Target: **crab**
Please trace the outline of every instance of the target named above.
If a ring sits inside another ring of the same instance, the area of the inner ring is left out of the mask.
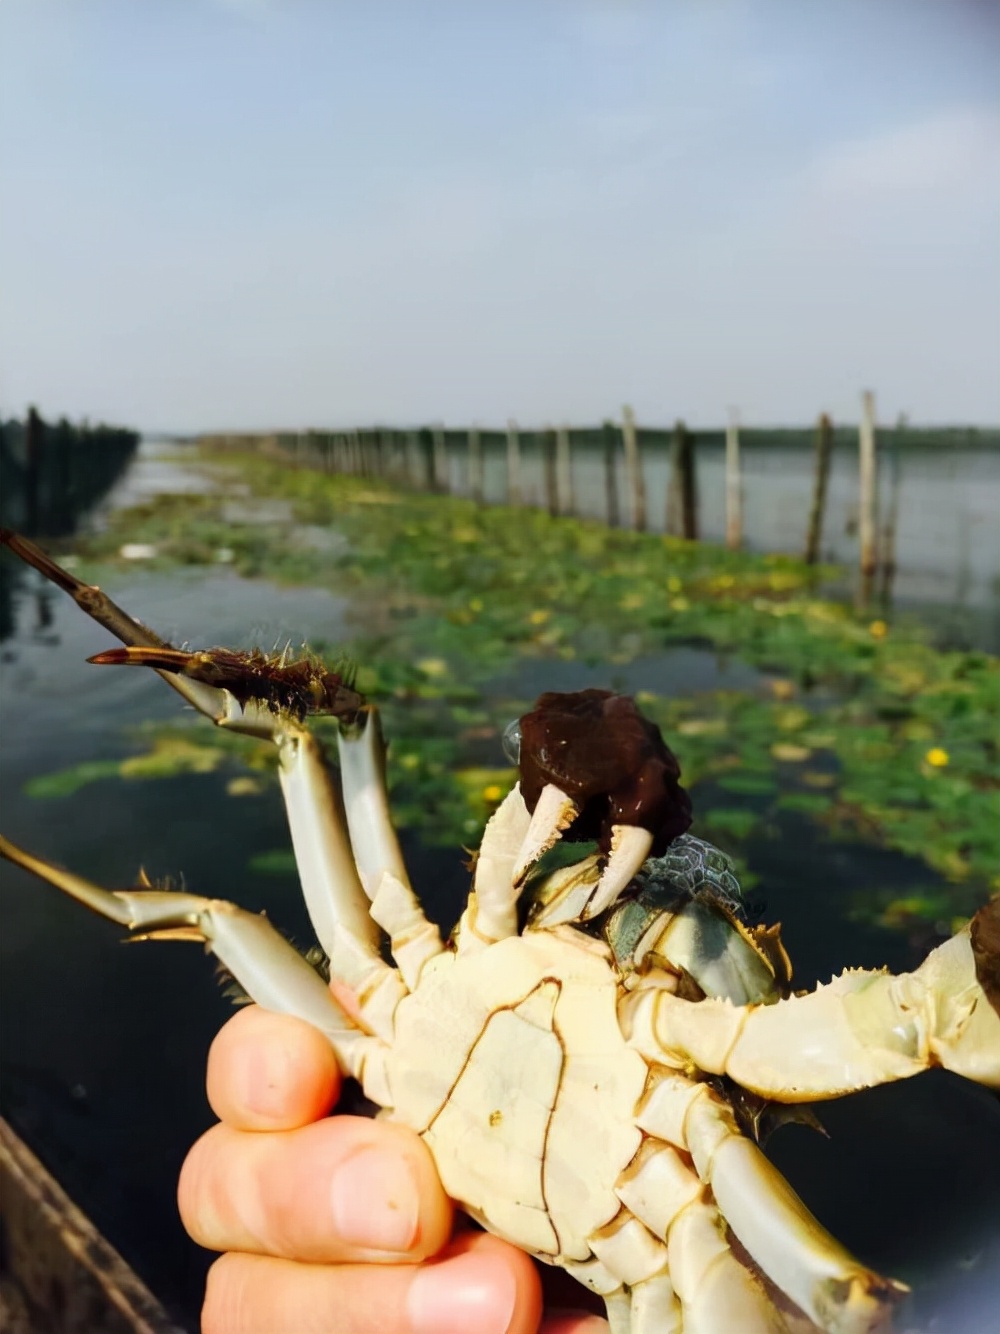
[[[724,855],[687,833],[692,814],[676,758],[631,700],[602,691],[544,695],[510,735],[521,777],[488,822],[476,857],[468,902],[450,941],[428,920],[410,883],[391,821],[385,778],[386,752],[377,710],[357,693],[350,679],[314,661],[175,649],[23,538],[4,532],[5,544],[64,590],[125,646],[97,655],[97,663],[150,666],[215,725],[273,741],[303,893],[332,977],[354,997],[343,1006],[319,972],[266,919],[225,902],[151,886],[111,892],[0,839],[0,853],[141,938],[204,941],[250,997],[265,1007],[304,1018],[326,1034],[342,1069],[388,1117],[412,1127],[429,1146],[446,1189],[474,1220],[547,1264],[558,1265],[604,1299],[613,1334],[687,1334],[738,1329],[744,1334],[787,1331],[787,1300],[828,1334],[859,1334],[887,1327],[904,1285],[871,1272],[822,1228],[757,1145],[746,1103],[806,1104],[941,1066],[1000,1088],[1000,899],[907,975],[851,969],[809,994],[791,995],[790,968],[777,929],[747,926],[735,874]],[[338,717],[339,783],[307,719],[318,711]],[[559,840],[597,847],[557,870],[546,871],[546,856]]]

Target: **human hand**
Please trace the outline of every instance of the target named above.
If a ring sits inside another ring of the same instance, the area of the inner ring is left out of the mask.
[[[537,1334],[607,1334],[605,1321],[582,1312],[542,1317],[541,1283],[533,1262],[519,1250],[488,1234],[468,1231],[452,1236],[452,1205],[443,1192],[430,1154],[418,1136],[405,1127],[362,1117],[326,1116],[340,1093],[340,1075],[329,1043],[307,1023],[250,1006],[238,1012],[219,1033],[208,1056],[208,1098],[220,1121],[193,1146],[182,1169],[177,1196],[185,1227],[196,1243],[224,1253],[210,1269],[202,1320],[203,1334]]]

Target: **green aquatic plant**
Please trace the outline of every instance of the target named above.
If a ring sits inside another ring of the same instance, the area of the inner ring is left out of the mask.
[[[990,654],[936,650],[918,627],[897,628],[819,596],[823,572],[786,556],[754,556],[675,538],[626,532],[591,522],[389,489],[361,479],[329,476],[231,456],[212,463],[219,489],[205,496],[167,497],[113,516],[108,531],[78,547],[88,578],[92,561],[114,562],[122,544],[140,540],[155,547],[154,567],[227,563],[242,575],[331,588],[356,597],[353,642],[309,647],[336,656],[345,651],[360,664],[357,687],[380,702],[393,739],[393,806],[403,822],[419,823],[424,838],[451,844],[478,829],[503,778],[493,770],[503,724],[526,709],[557,663],[606,683],[640,659],[661,665],[662,686],[642,692],[642,705],[671,738],[690,784],[712,783],[712,801],[699,803],[707,833],[739,855],[757,828],[792,815],[814,820],[831,837],[867,838],[919,859],[942,877],[935,889],[962,912],[998,886],[994,838],[1000,806],[997,747],[1000,669]],[[672,652],[693,645],[754,669],[740,688],[677,691],[672,680]],[[184,748],[166,748],[162,738],[131,764],[134,778],[178,771],[204,761]],[[92,768],[35,782],[37,795],[68,792],[72,784],[108,776]],[[235,505],[227,490],[237,481],[244,494]],[[873,897],[872,914],[894,915]]]

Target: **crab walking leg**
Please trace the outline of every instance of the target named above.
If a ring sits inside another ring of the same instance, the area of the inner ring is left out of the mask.
[[[786,1326],[763,1287],[734,1256],[725,1238],[725,1225],[716,1209],[706,1200],[703,1183],[674,1146],[650,1134],[616,1186],[616,1194],[633,1218],[629,1226],[642,1227],[667,1244],[668,1269],[632,1286],[634,1330],[684,1329],[685,1334],[738,1328],[742,1334],[786,1334]],[[670,1326],[665,1316],[655,1317],[655,1312],[668,1312],[677,1304],[676,1326]]]
[[[736,1259],[725,1238],[725,1225],[716,1209],[702,1198],[700,1188],[698,1197],[685,1205],[664,1231],[647,1227],[644,1220],[625,1212],[589,1242],[603,1270],[624,1285],[603,1294],[612,1331],[622,1330],[623,1334],[661,1334],[665,1331],[681,1331],[685,1334],[719,1334],[730,1330],[745,1334],[788,1334],[787,1325],[760,1282]],[[659,1204],[652,1204],[654,1214],[660,1212]]]
[[[265,916],[250,913],[226,902],[183,893],[149,890],[112,892],[40,859],[0,836],[0,855],[63,891],[98,914],[129,929],[134,940],[175,939],[204,942],[253,1000],[268,1010],[297,1016],[320,1030],[329,1040],[343,1071],[361,1081],[367,1095],[377,1101],[386,1100],[385,1049],[383,1042],[362,1032],[339,1005],[321,977],[275,929]]]
[[[531,820],[517,783],[493,814],[487,824],[476,859],[472,892],[458,929],[458,952],[462,955],[484,949],[491,944],[519,933],[517,905],[520,892],[515,883],[514,869]]]
[[[353,723],[341,727],[338,743],[344,806],[354,860],[363,890],[371,900],[371,917],[389,934],[391,951],[408,989],[413,990],[425,963],[445,949],[439,931],[426,917],[411,886],[389,810],[385,776],[386,749],[376,708],[369,706],[361,710]]]
[[[725,1236],[725,1226],[718,1209],[704,1201],[697,1201],[687,1207],[672,1226],[668,1236],[669,1272],[680,1301],[684,1334],[717,1334],[730,1330],[746,1334],[787,1334],[787,1324],[758,1280],[734,1255]]]
[[[838,1334],[863,1334],[884,1327],[894,1302],[906,1291],[904,1286],[878,1276],[862,1265],[823,1228],[757,1146],[740,1134],[730,1109],[705,1083],[694,1083],[678,1074],[664,1074],[647,1093],[637,1115],[637,1124],[649,1135],[687,1146],[698,1173],[696,1180],[708,1184],[722,1216],[764,1273],[823,1329]],[[671,1273],[684,1297],[678,1258],[671,1249]],[[676,1185],[660,1194],[677,1195]],[[668,1235],[673,1242],[673,1224]]]
[[[722,1215],[764,1273],[824,1330],[836,1334],[867,1334],[888,1325],[893,1305],[909,1290],[904,1284],[883,1278],[859,1263],[818,1222],[758,1147],[739,1132],[731,1108],[700,1084],[685,1116],[685,1133],[700,1178],[709,1184]]]
[[[287,714],[265,707],[252,699],[242,706],[228,690],[157,668],[157,673],[218,727],[273,741],[279,752],[279,776],[305,903],[319,942],[332,961],[337,959],[341,934],[346,933],[374,954],[380,942],[358,875],[344,825],[342,803],[328,769],[322,745],[305,726]],[[102,665],[152,665],[126,648],[97,655],[89,661]],[[345,978],[354,985],[354,976]]]
[[[355,720],[342,726],[337,741],[345,810],[354,856],[361,882],[369,899],[373,899],[384,874],[389,874],[402,884],[409,886],[409,879],[389,809],[386,781],[386,749],[377,708],[368,706],[360,710]]]
[[[171,650],[171,645],[114,603],[99,587],[86,584],[52,560],[39,546],[6,528],[0,530],[0,542],[58,587],[65,591],[88,616],[128,647]],[[193,707],[216,723],[250,735],[268,738],[273,735],[274,717],[265,707],[252,703],[244,711],[229,692],[171,672],[156,669],[158,674]]]
[[[341,806],[318,741],[300,723],[251,699],[243,707],[229,690],[143,661],[143,657],[114,650],[96,656],[97,665],[152,665],[159,676],[199,712],[219,727],[275,742],[280,754],[280,777],[307,908],[321,945],[332,960],[338,953],[338,932],[346,931],[369,952],[377,956],[379,937],[358,878],[344,828]],[[35,543],[3,528],[0,538],[14,553],[71,596],[82,610],[129,648],[162,650],[161,657],[180,660],[195,656],[180,653],[121,608],[96,586],[87,585],[56,563]],[[352,975],[344,979],[355,986],[362,978]]]
[[[629,1334],[683,1334],[681,1305],[669,1275],[659,1274],[650,1279],[636,1285],[630,1290]]]
[[[979,982],[969,926],[935,949],[914,973],[899,975],[861,970],[847,971],[813,992],[767,1005],[735,1006],[726,1001],[707,999],[694,1004],[660,990],[631,995],[622,1004],[621,1017],[631,1045],[653,1059],[680,1068],[693,1066],[708,1073],[728,1075],[745,1087],[779,1102],[809,1102],[912,1076],[937,1064],[980,1083],[1000,1088],[1000,1019]],[[1000,913],[1000,899],[982,910],[984,921]]]
[[[358,980],[341,957],[354,941],[376,958],[380,940],[347,835],[342,799],[328,767],[322,745],[308,729],[290,719],[273,720],[273,737],[279,750],[279,777],[296,861],[307,909],[318,940],[331,960],[332,971],[353,986]]]

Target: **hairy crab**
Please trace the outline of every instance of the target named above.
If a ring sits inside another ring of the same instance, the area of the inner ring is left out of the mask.
[[[177,651],[23,538],[4,533],[5,544],[62,588],[126,646],[98,655],[98,662],[148,665],[217,725],[273,740],[303,892],[332,976],[352,989],[359,1005],[354,1018],[337,1004],[323,977],[263,918],[217,900],[150,887],[110,892],[0,840],[0,852],[141,937],[202,940],[261,1005],[304,1017],[326,1033],[342,1067],[388,1115],[413,1127],[430,1147],[447,1190],[477,1221],[547,1263],[558,1265],[603,1297],[615,1334],[737,1330],[773,1334],[788,1328],[773,1293],[783,1293],[821,1330],[845,1334],[885,1328],[903,1287],[866,1269],[820,1226],[754,1142],[746,1100],[806,1103],[901,1078],[938,1064],[985,1084],[1000,1087],[1000,903],[996,900],[910,974],[850,970],[810,994],[790,995],[790,968],[776,931],[745,926],[736,881],[723,855],[687,834],[691,811],[673,754],[629,699],[599,691],[543,696],[513,734],[521,778],[485,827],[466,908],[451,941],[443,941],[410,885],[391,823],[379,716],[344,679],[312,662],[287,663],[256,655]],[[319,710],[340,718],[338,784],[305,720]],[[597,852],[545,875],[537,864],[559,838],[597,841]],[[384,931],[395,967],[381,958]]]

